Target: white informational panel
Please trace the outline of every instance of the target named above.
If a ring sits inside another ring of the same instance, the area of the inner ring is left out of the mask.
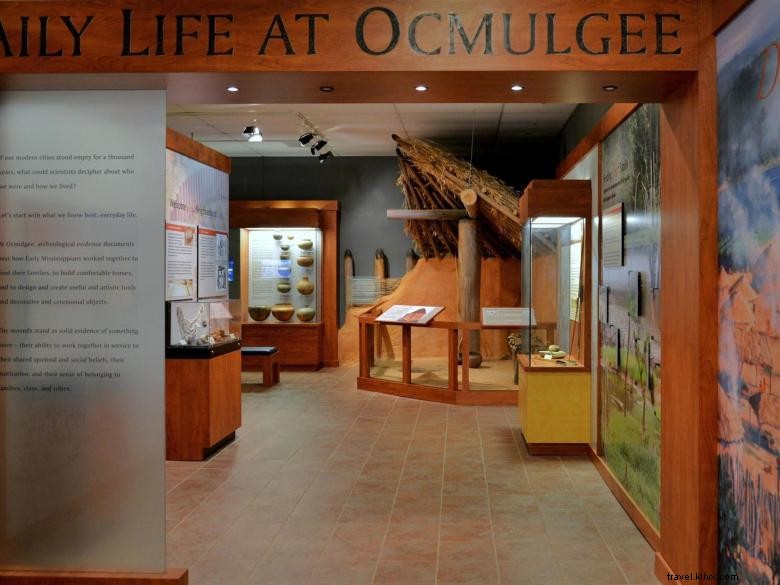
[[[537,325],[535,315],[533,309],[529,308],[515,307],[483,307],[481,313],[482,325],[488,327],[496,327],[500,326],[509,327],[534,327]]]
[[[228,228],[229,204],[229,174],[173,151],[166,150],[166,208],[165,215],[166,221],[200,226],[226,232]]]
[[[166,300],[196,300],[196,264],[197,260],[196,249],[197,240],[196,235],[197,228],[190,225],[166,222]]]
[[[228,293],[228,233],[207,228],[198,227],[198,299],[227,297]]]
[[[4,92],[0,97],[0,427],[0,568],[163,572],[165,568],[164,433],[164,267],[165,93],[157,91]]]

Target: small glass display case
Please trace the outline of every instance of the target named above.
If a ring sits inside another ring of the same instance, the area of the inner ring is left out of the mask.
[[[527,325],[520,332],[521,344],[518,352],[522,366],[547,368],[585,367],[585,339],[587,335],[584,305],[586,262],[585,251],[586,219],[582,217],[564,216],[542,216],[529,219],[523,224],[521,302],[522,306],[529,308]]]
[[[239,344],[240,336],[232,325],[234,318],[230,308],[236,305],[227,300],[211,300],[209,301],[178,301],[167,303],[167,345],[169,349],[212,349],[219,347]]]

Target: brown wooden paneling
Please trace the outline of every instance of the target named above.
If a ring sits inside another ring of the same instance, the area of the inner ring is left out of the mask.
[[[12,74],[0,76],[0,89],[28,90],[141,89],[166,89],[168,103],[198,103],[240,105],[248,103],[278,103],[282,104],[323,103],[333,104],[354,103],[539,103],[547,102],[576,103],[636,102],[651,103],[661,102],[680,84],[691,77],[691,72],[667,71],[648,71],[641,66],[635,71],[528,71],[517,69],[493,72],[478,69],[455,72],[428,71],[422,72],[307,72],[285,71],[262,73],[87,74]],[[236,94],[225,92],[225,86],[237,84],[242,90]],[[413,89],[422,81],[430,88],[423,95]],[[510,85],[521,82],[525,89],[520,92],[511,92]],[[606,93],[601,87],[612,84],[619,86],[617,91]],[[334,86],[335,92],[323,93],[319,88],[324,85]],[[650,57],[647,61],[648,68],[654,66]]]
[[[492,0],[454,5],[446,0],[385,0],[379,13],[371,0],[317,4],[304,0],[236,0],[226,3],[215,0],[168,0],[163,4],[146,0],[127,0],[120,5],[99,0],[4,2],[3,24],[13,55],[4,59],[4,71],[56,73],[268,71],[291,70],[319,72],[344,70],[359,71],[567,70],[571,71],[695,70],[697,49],[697,1],[632,0],[629,8],[596,0],[580,0],[575,3],[558,0],[531,0],[519,4],[513,0]],[[23,15],[29,17],[29,55],[19,56]],[[68,15],[77,29],[85,28],[78,47],[61,17]],[[459,27],[475,40],[473,49],[466,49],[455,29]],[[492,19],[492,44],[487,46],[485,15]],[[45,44],[41,42],[40,17],[48,17]],[[303,14],[326,14],[313,27]],[[533,22],[536,44],[529,47],[532,13],[538,18]],[[621,44],[621,31],[637,31]],[[673,13],[677,19],[667,16],[659,27],[659,15]],[[513,17],[508,26],[502,15],[506,13]],[[438,17],[419,18],[425,13],[436,13]],[[595,12],[606,16],[584,19]],[[621,26],[621,14],[631,14]],[[363,19],[367,10],[374,8],[374,13]],[[283,30],[288,40],[278,38]]]
[[[448,404],[455,404],[473,406],[511,406],[517,404],[517,393],[511,390],[503,391],[499,390],[491,391],[454,391],[447,389],[366,377],[358,377],[357,382],[358,389],[367,390],[402,397]]]
[[[338,298],[339,282],[338,278],[339,248],[339,214],[338,207],[331,202],[329,207],[321,209],[321,225],[323,237],[322,282],[323,289],[322,296],[323,307],[322,312],[324,325],[322,345],[323,363],[326,367],[335,367],[339,365],[338,352]]]
[[[589,218],[591,214],[591,207],[592,193],[590,180],[555,180],[535,180],[530,182],[524,191],[519,202],[519,220],[524,223],[528,218],[543,216],[575,216]]]
[[[594,451],[592,447],[588,446],[587,453],[597,470],[616,498],[651,546],[655,551],[659,551],[660,541],[660,535],[658,531],[644,514],[639,507],[625,490],[620,482],[615,476],[604,460]]]
[[[309,208],[275,209],[271,211],[267,208],[249,208],[241,205],[242,201],[230,201],[230,228],[270,228],[274,227],[285,228],[300,228],[304,227],[313,228],[320,228],[320,210]]]
[[[226,173],[231,173],[231,159],[222,154],[167,127],[166,132],[166,148],[210,166]]]
[[[0,585],[188,585],[188,572],[184,569],[169,569],[164,573],[89,572],[19,571],[0,571]]]
[[[717,358],[718,354],[717,301],[718,250],[717,243],[717,167],[715,38],[706,36],[701,48],[702,59],[697,79],[683,87],[662,104],[660,125],[661,155],[661,264],[663,268],[661,315],[663,370],[663,394],[661,460],[661,560],[657,565],[657,573],[666,564],[677,573],[700,572],[715,573],[717,569]],[[703,10],[702,31],[711,30]]]
[[[240,351],[234,351],[227,354],[208,359],[166,359],[166,458],[170,460],[186,460],[195,461],[204,459],[204,452],[234,432],[241,425],[241,412]]]
[[[243,323],[242,328],[242,343],[245,347],[256,346],[276,346],[279,350],[279,362],[283,371],[288,366],[311,367],[319,370],[323,365],[322,340],[324,324],[320,323],[309,324],[305,323],[286,324],[282,323]]]
[[[749,4],[751,0],[711,0],[713,13],[712,22],[712,30],[713,34],[717,32],[731,21],[735,17],[739,14],[739,12]]]
[[[561,179],[595,147],[599,144],[641,105],[637,103],[615,103],[606,113],[591,131],[566,157],[558,166],[556,170],[556,178]],[[646,104],[654,101],[645,99]]]

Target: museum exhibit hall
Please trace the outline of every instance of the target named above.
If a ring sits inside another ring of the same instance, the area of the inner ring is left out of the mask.
[[[780,14],[775,0],[628,0],[623,3],[489,0],[479,5],[454,0],[278,2],[13,0],[0,9],[0,376],[0,585],[647,585],[680,581],[780,585]]]

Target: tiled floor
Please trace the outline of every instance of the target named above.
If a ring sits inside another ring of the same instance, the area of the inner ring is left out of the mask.
[[[281,384],[263,392],[243,394],[243,426],[236,441],[205,463],[168,463],[168,565],[189,568],[192,585],[370,585],[476,584],[480,585],[637,584],[653,583],[653,553],[607,489],[590,462],[584,458],[541,458],[529,456],[518,439],[514,407],[455,407],[396,398],[355,390],[355,370],[342,367],[313,374],[283,373]]]

